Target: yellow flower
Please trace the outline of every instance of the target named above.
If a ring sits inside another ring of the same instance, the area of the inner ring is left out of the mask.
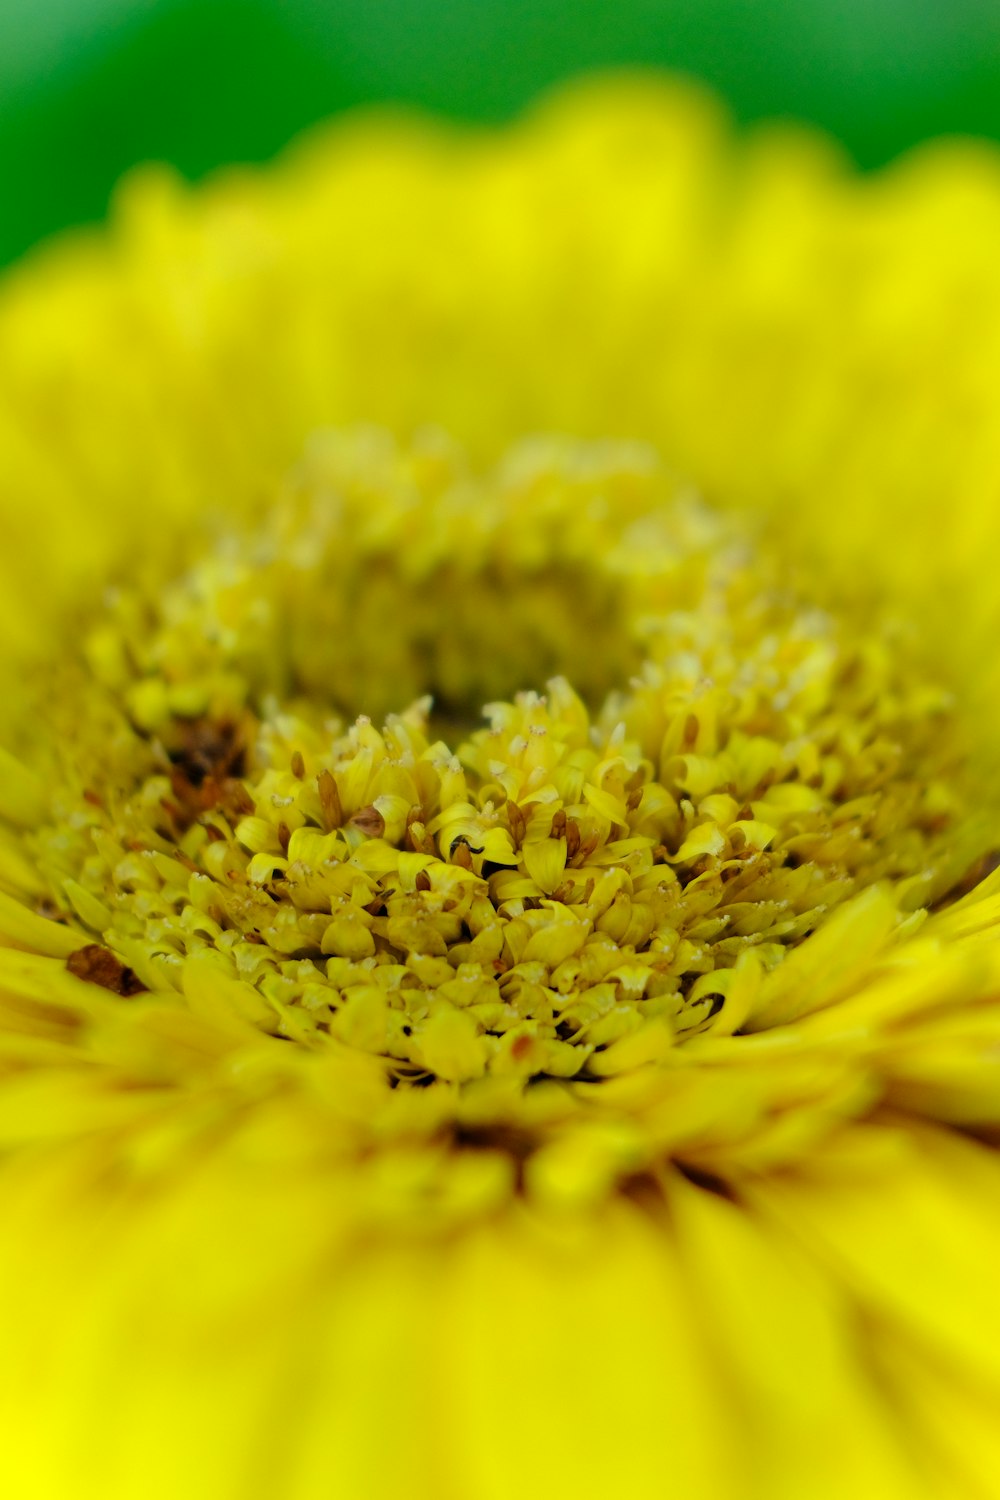
[[[0,299],[4,663],[0,675],[0,1316],[4,1494],[32,1500],[598,1497],[734,1500],[983,1500],[1000,1483],[1000,962],[996,729],[1000,451],[1000,164],[985,149],[943,147],[861,182],[810,137],[773,132],[736,145],[709,105],[683,89],[628,81],[566,93],[515,130],[480,137],[379,120],[337,127],[273,171],[188,191],[157,173],[132,183],[110,232],[66,242],[8,278]]]

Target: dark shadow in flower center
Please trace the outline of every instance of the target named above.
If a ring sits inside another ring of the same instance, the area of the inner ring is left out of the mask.
[[[539,689],[554,675],[566,676],[589,708],[597,708],[612,689],[623,688],[642,663],[641,649],[622,623],[627,614],[619,583],[596,570],[552,565],[516,571],[491,563],[472,573],[459,564],[440,567],[425,577],[408,579],[401,561],[386,556],[348,584],[332,579],[330,589],[311,587],[307,597],[290,589],[286,626],[293,691],[314,701],[328,701],[350,721],[362,713],[377,723],[425,695],[432,697],[431,732],[453,746],[482,724],[484,704],[512,699],[520,690]]]

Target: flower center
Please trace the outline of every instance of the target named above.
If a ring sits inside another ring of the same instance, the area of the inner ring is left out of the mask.
[[[946,698],[912,669],[903,643],[868,630],[860,637],[778,587],[775,572],[721,522],[678,495],[649,453],[620,445],[528,444],[482,479],[440,438],[403,452],[368,433],[319,439],[262,524],[208,545],[189,573],[150,596],[123,587],[87,639],[86,666],[72,667],[71,728],[51,769],[53,820],[32,838],[54,904],[90,929],[95,940],[69,961],[74,971],[127,997],[142,988],[181,991],[189,1002],[314,1048],[339,1043],[383,1056],[398,1083],[603,1076],[655,1059],[694,1034],[770,1025],[767,982],[794,946],[867,887],[880,887],[889,925],[901,925],[954,884],[975,852],[959,837]]]

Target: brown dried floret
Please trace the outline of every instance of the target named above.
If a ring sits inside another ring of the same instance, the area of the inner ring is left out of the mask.
[[[317,783],[324,831],[331,832],[343,824],[343,813],[339,793],[335,779],[329,769],[324,769],[317,778]]]
[[[132,969],[121,962],[113,952],[100,944],[88,944],[72,953],[67,960],[67,969],[76,977],[84,981],[98,985],[122,997],[129,997],[146,992],[146,987],[138,979]]]
[[[381,813],[371,804],[358,810],[350,820],[351,825],[370,838],[378,839],[383,837],[385,830],[385,821]]]

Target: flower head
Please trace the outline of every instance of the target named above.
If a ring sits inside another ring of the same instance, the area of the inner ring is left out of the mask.
[[[20,1232],[3,1249],[3,1311],[18,1439],[4,1459],[17,1495],[441,1496],[949,1497],[989,1493],[1000,1404],[996,1296],[1000,886],[984,642],[997,614],[978,556],[992,539],[989,351],[1000,299],[992,263],[964,231],[928,252],[939,226],[1000,224],[996,165],[958,155],[947,179],[930,164],[863,187],[797,140],[732,152],[714,119],[681,92],[609,92],[564,102],[513,134],[474,141],[368,129],[335,136],[280,173],[188,199],[154,183],[111,243],[72,248],[11,286],[0,315],[14,538],[4,589],[19,685],[5,701],[0,858],[0,1200]],[[30,559],[44,557],[45,598],[30,605]]]

